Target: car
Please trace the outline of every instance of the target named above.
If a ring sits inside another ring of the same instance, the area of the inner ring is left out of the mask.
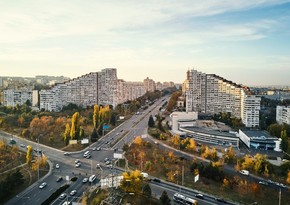
[[[48,183],[44,182],[38,187],[41,189],[42,189],[48,185],[46,184]]]
[[[74,196],[75,195],[77,191],[76,190],[72,190],[70,193],[71,196]]]
[[[75,164],[79,163],[80,161],[81,160],[77,159],[75,160]]]
[[[65,199],[67,195],[66,193],[62,193],[59,197],[59,199]]]
[[[102,149],[99,147],[95,150],[100,151]]]
[[[26,146],[27,145],[21,144],[20,143],[20,147],[25,148]]]
[[[111,162],[109,160],[104,163],[107,165],[109,165]]]
[[[153,178],[152,181],[155,182],[161,183],[161,180],[157,178]]]
[[[106,141],[105,144],[109,144],[109,141]]]
[[[76,166],[77,168],[81,166],[81,163],[79,162],[75,164],[75,168]]]
[[[96,176],[95,175],[91,175],[89,178],[89,182],[94,182],[96,178]]]
[[[104,161],[104,162],[109,161],[109,158],[105,158]]]
[[[107,167],[108,168],[112,169],[113,167],[113,165],[112,164],[108,164]]]
[[[264,181],[259,181],[259,184],[266,185],[268,185],[268,182]]]
[[[61,205],[70,205],[71,203],[72,202],[66,201]]]
[[[199,193],[195,195],[195,197],[200,199],[204,199],[204,196],[201,194]]]
[[[282,188],[287,188],[285,187],[287,186],[282,183],[281,183],[278,185]]]
[[[57,178],[56,182],[59,182],[63,180],[63,176],[62,178],[61,176]]]
[[[222,198],[216,198],[215,200],[219,202],[226,203],[228,203]]]
[[[88,159],[91,158],[91,155],[89,154],[84,158]]]
[[[96,147],[95,147],[91,150],[95,151],[96,149]]]
[[[249,175],[249,171],[247,170],[240,170],[240,173],[247,176]]]
[[[96,168],[100,169],[102,167],[100,166],[102,165],[98,164],[97,163]]]
[[[66,156],[70,154],[68,152],[64,152],[64,156],[65,154]]]
[[[86,177],[81,181],[84,183],[88,182],[89,179]]]
[[[56,164],[55,168],[56,166],[56,169],[59,169],[60,168],[59,164]]]

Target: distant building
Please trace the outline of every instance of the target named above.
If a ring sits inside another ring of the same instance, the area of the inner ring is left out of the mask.
[[[144,81],[143,81],[146,92],[154,92],[156,89],[155,81],[151,79],[150,80],[147,76],[146,80],[145,78]]]
[[[174,112],[170,114],[170,116],[172,123],[172,131],[176,133],[178,133],[180,129],[179,128],[183,126],[193,126],[193,122],[198,119],[198,113],[196,112]]]
[[[263,150],[272,150],[280,152],[282,151],[281,148],[281,140],[276,137],[270,135],[267,131],[255,130],[239,130],[239,134],[240,138],[248,148],[251,148]]]
[[[277,106],[276,109],[276,119],[277,123],[282,124],[284,123],[290,125],[290,106],[286,107],[287,106]]]
[[[7,89],[9,90],[4,90],[3,103],[4,106],[9,106],[14,107],[17,105],[22,105],[26,103],[28,100],[31,104],[32,102],[38,99],[38,94],[37,96],[33,95],[33,92],[38,92],[36,91],[29,90],[25,89],[19,90],[11,89]]]

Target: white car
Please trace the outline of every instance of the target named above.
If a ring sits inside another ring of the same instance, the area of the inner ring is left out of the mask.
[[[241,170],[240,173],[247,176],[249,175],[249,171],[247,170]]]
[[[55,168],[56,166],[56,169],[59,169],[60,168],[59,164],[56,164]]]
[[[45,182],[44,182],[38,187],[41,189],[43,189],[46,185],[47,187],[47,183]]]
[[[100,169],[102,167],[100,166],[102,165],[98,164],[97,163],[96,168]]]
[[[66,193],[62,193],[59,198],[60,199],[62,199],[66,198],[67,194],[66,196]]]
[[[77,191],[76,190],[72,190],[70,193],[71,196],[74,196],[75,195]]]
[[[77,168],[81,166],[81,163],[79,162],[75,164],[75,168],[76,166]]]
[[[82,182],[84,183],[88,182],[89,179],[87,178],[88,177],[84,178]]]
[[[80,161],[81,160],[77,159],[75,160],[75,164],[79,163]]]

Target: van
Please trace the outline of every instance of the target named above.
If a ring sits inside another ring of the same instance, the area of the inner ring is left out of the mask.
[[[91,175],[89,178],[89,182],[94,182],[96,178],[96,176],[95,175]]]
[[[86,151],[83,156],[86,158],[90,153],[89,151]]]

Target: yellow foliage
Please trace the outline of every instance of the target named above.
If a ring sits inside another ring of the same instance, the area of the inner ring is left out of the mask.
[[[289,184],[290,184],[290,171],[288,171],[286,182]]]
[[[189,143],[186,148],[186,149],[196,151],[197,146],[195,140],[193,139],[189,139]]]
[[[230,188],[230,181],[228,179],[224,178],[223,181],[222,187],[223,189],[227,189]]]
[[[121,183],[121,187],[125,192],[129,193],[133,193],[140,192],[141,190],[141,186],[143,177],[142,176],[140,171],[138,170],[134,170],[136,171],[124,172],[123,175],[123,179]]]
[[[137,136],[136,138],[135,136],[134,142],[135,144],[140,146],[141,144],[142,146],[143,140],[141,137],[142,136]]]
[[[176,134],[176,136],[175,134],[172,138],[172,143],[175,145],[180,145],[180,136]]]
[[[177,172],[175,171],[171,171],[167,173],[166,174],[168,181],[172,181],[171,182],[175,181],[174,178]]]

